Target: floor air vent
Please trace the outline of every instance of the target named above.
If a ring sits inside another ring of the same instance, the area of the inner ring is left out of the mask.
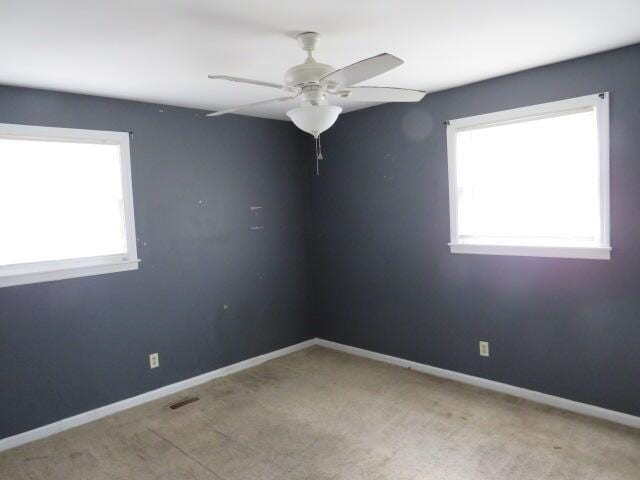
[[[199,398],[197,397],[193,397],[191,398],[185,399],[170,405],[169,406],[170,409],[175,410],[187,405],[195,402],[199,400]]]

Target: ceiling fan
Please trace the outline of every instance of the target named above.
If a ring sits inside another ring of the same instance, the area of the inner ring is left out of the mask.
[[[342,111],[341,107],[328,104],[328,97],[335,96],[355,101],[372,102],[418,102],[426,95],[425,91],[389,87],[353,86],[397,67],[405,62],[387,52],[360,61],[340,69],[316,61],[313,56],[313,52],[316,48],[320,35],[314,32],[303,32],[296,37],[301,48],[308,53],[304,63],[292,67],[287,70],[284,77],[284,84],[280,84],[238,77],[222,75],[210,75],[208,78],[255,85],[277,89],[286,92],[286,96],[266,100],[210,113],[208,116],[218,116],[257,106],[300,99],[302,105],[287,111],[287,115],[298,128],[314,136],[316,140],[316,155],[318,159],[322,158],[319,146],[319,135],[333,125]]]

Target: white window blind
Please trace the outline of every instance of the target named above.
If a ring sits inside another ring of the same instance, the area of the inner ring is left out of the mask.
[[[449,148],[452,251],[456,253],[482,253],[599,258],[609,258],[608,203],[608,122],[604,115],[606,98],[594,96],[452,121],[448,131]]]
[[[0,127],[0,223],[2,230],[0,237],[0,285],[9,285],[130,269],[137,267],[129,164],[128,135],[116,132],[101,132],[4,125]]]

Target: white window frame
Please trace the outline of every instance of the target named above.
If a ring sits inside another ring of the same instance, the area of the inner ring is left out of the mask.
[[[0,287],[4,287],[124,271],[137,270],[139,261],[137,254],[131,173],[129,133],[123,132],[59,128],[10,124],[0,124],[0,138],[19,139],[38,139],[43,140],[116,145],[120,146],[121,175],[124,209],[125,229],[127,248],[126,254],[91,257],[0,266]]]
[[[610,243],[609,180],[609,93],[605,92],[596,94],[486,114],[452,120],[448,122],[447,136],[450,216],[450,229],[451,239],[449,244],[451,253],[553,257],[609,260],[611,249]],[[533,118],[543,118],[574,111],[578,112],[587,108],[595,108],[597,122],[600,175],[599,191],[601,215],[601,231],[602,247],[495,245],[462,243],[458,234],[458,219],[456,153],[456,137],[458,132],[492,125],[507,124]]]

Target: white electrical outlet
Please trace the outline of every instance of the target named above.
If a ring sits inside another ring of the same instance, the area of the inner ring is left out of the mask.
[[[480,356],[487,357],[489,357],[489,342],[485,341],[479,341],[479,350]]]
[[[150,367],[151,369],[159,367],[159,355],[158,353],[154,353],[149,355],[149,359]]]

